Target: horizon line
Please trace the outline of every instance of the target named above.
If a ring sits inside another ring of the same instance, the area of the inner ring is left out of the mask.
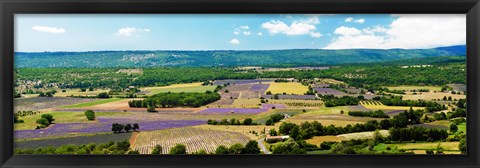
[[[466,46],[466,43],[461,45],[441,46],[437,47],[427,48],[388,48],[384,49],[380,48],[362,48],[340,49],[335,49],[313,48],[302,48],[280,49],[239,49],[235,50],[229,49],[220,49],[216,50],[212,49],[198,50],[184,50],[164,49],[156,49],[134,50],[96,50],[74,51],[23,51],[14,51],[14,53],[63,53],[61,52],[68,53],[90,52],[116,52],[147,51],[271,51],[292,50],[417,50],[432,49],[448,47],[462,46]]]

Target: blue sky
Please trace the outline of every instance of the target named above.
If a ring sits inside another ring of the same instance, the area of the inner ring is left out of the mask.
[[[465,15],[433,15],[341,14],[321,15],[299,14],[290,15],[285,14],[199,15],[178,14],[162,15],[95,15],[91,14],[77,15],[41,14],[43,15],[17,14],[15,18],[15,52],[71,51],[128,50],[257,50],[280,49],[339,49],[372,48],[384,49],[395,48],[430,48],[442,46],[461,45],[466,43],[466,26]]]

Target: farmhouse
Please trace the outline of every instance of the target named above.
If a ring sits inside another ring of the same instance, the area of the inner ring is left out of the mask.
[[[290,138],[289,135],[281,136],[273,136],[267,135],[265,139],[267,142],[270,141],[282,141],[286,139]]]

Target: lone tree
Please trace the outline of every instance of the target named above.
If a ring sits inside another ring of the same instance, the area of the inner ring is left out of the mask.
[[[452,123],[453,124],[450,124],[449,128],[450,132],[457,132],[458,130],[458,126],[456,124]]]
[[[91,121],[95,120],[96,116],[95,118],[95,112],[91,110],[86,110],[85,113],[85,115],[89,121]]]
[[[170,154],[187,154],[186,151],[186,146],[182,144],[178,144],[172,148],[169,153]]]
[[[160,145],[156,145],[153,150],[152,153],[153,154],[162,154],[162,147]]]
[[[154,106],[150,106],[147,108],[147,112],[159,112],[157,111],[156,111]]]
[[[260,154],[260,149],[259,149],[257,141],[253,140],[250,140],[245,146],[245,147],[242,152],[244,154]]]
[[[54,123],[52,122],[56,120],[52,117],[54,116],[50,114],[44,114],[40,117],[43,118],[45,118],[49,123],[50,124]]]

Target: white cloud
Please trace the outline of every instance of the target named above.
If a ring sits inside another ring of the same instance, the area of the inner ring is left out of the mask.
[[[360,18],[362,19],[355,19],[357,20],[353,19],[355,18],[349,17],[345,19],[345,22],[352,22],[359,23],[363,23],[367,20]]]
[[[262,36],[264,34],[262,32],[258,32],[257,34],[258,36]]]
[[[309,35],[316,38],[320,37],[321,35],[316,29],[315,25],[320,23],[319,19],[317,17],[313,17],[305,20],[294,21],[289,25],[281,21],[277,20],[272,20],[268,22],[266,22],[262,24],[262,28],[266,29],[270,34],[271,35],[279,34],[294,35]]]
[[[240,43],[241,42],[237,39],[233,39],[228,42],[235,45]]]
[[[334,34],[338,34],[343,36],[347,36],[358,35],[362,33],[363,32],[357,29],[358,28],[350,27],[342,26],[338,28],[334,31]]]
[[[365,21],[365,19],[358,19],[353,21],[356,23],[364,23]]]
[[[64,33],[67,31],[63,28],[50,27],[46,26],[41,26],[35,25],[37,26],[33,26],[32,29],[39,32],[53,33],[57,34]]]
[[[240,26],[234,29],[233,33],[234,35],[238,35],[242,34],[246,36],[252,35],[251,34],[250,30],[249,32],[250,27],[247,25],[243,25],[245,26]]]
[[[129,37],[133,35],[137,35],[138,37],[139,33],[147,32],[147,33],[151,31],[150,29],[146,28],[141,28],[129,27],[126,27],[118,29],[116,33],[114,34],[117,36],[125,37]]]
[[[369,27],[361,30],[355,28],[342,26],[336,29],[334,33],[339,35],[339,37],[333,38],[331,43],[326,46],[325,49],[340,49],[363,48],[388,49],[393,48],[402,48],[406,49],[421,48],[432,48],[436,47],[466,44],[466,17],[464,14],[454,15],[448,14],[450,15],[408,15],[395,15],[396,18],[388,27],[378,26]]]

